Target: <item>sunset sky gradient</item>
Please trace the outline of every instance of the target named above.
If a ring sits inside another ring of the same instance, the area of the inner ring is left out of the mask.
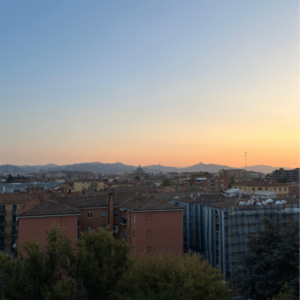
[[[133,165],[148,165],[160,163],[161,165],[183,167],[200,163],[212,163],[238,167],[244,166],[244,151],[248,152],[248,165],[269,165],[295,168],[299,166],[299,6],[296,0],[232,1],[182,1],[132,1],[78,1],[9,1],[0,1],[0,35],[1,39],[0,62],[0,164],[31,165],[54,163],[58,165],[97,161],[105,163],[121,162]]]

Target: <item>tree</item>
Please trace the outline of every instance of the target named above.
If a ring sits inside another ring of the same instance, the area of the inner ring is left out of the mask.
[[[15,300],[38,300],[42,299],[51,300],[62,300],[69,299],[74,292],[75,284],[74,280],[66,277],[66,272],[69,261],[74,261],[74,255],[71,246],[71,240],[64,237],[61,233],[59,227],[52,226],[48,232],[48,245],[43,252],[40,245],[34,238],[29,241],[24,243],[22,249],[19,249],[19,256],[18,260],[11,259],[6,255],[0,252],[0,272],[4,279],[4,288],[2,292],[4,299]]]
[[[229,188],[231,188],[235,183],[235,181],[234,176],[231,176],[229,183]]]
[[[77,246],[76,257],[77,261],[72,270],[71,275],[77,282],[78,299],[108,299],[115,296],[116,285],[125,272],[132,264],[132,260],[129,255],[130,253],[131,247],[124,239],[120,240],[114,238],[112,232],[108,230],[108,226],[105,231],[101,228],[98,228],[86,234],[82,234]]]
[[[299,223],[290,224],[286,227],[281,227],[281,224],[275,224],[266,219],[263,222],[263,229],[258,231],[258,235],[249,236],[248,248],[249,252],[245,254],[242,260],[242,265],[245,272],[241,274],[241,280],[240,291],[247,297],[253,299],[265,300],[270,299],[279,293],[283,285],[287,283],[295,293],[298,299],[299,295]]]
[[[200,255],[194,254],[185,254],[183,257],[179,254],[172,252],[151,256],[143,254],[138,257],[132,267],[123,277],[118,287],[121,290],[127,289],[124,299],[134,299],[138,300],[147,299],[175,300],[184,299],[194,300],[199,299],[205,300],[220,299],[227,299],[228,283],[223,283],[221,270],[210,265],[207,260],[202,261]]]
[[[6,179],[6,182],[9,183],[13,181],[14,179],[14,178],[10,173]]]
[[[167,186],[173,185],[172,184],[172,182],[170,178],[164,178],[161,185],[162,187]]]
[[[298,299],[293,290],[286,282],[282,289],[279,293],[279,294],[272,298],[272,300],[296,300]]]

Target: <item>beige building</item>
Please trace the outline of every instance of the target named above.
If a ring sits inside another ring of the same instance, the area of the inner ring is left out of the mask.
[[[217,177],[227,177],[229,180],[232,176],[236,179],[247,177],[245,176],[246,170],[244,169],[220,169],[219,172],[215,173],[214,176]]]
[[[102,180],[94,179],[82,179],[74,181],[74,191],[76,192],[80,192],[84,189],[92,188],[99,189],[104,189],[104,183]]]
[[[255,181],[251,181],[249,182],[240,182],[236,183],[231,187],[235,188],[239,188],[243,190],[241,191],[245,194],[247,193],[252,194],[259,191],[269,191],[276,192],[276,197],[283,197],[289,194],[289,185],[285,183],[273,182]]]

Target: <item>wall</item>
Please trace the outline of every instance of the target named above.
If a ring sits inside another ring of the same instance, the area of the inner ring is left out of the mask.
[[[141,254],[142,252],[146,251],[146,247],[151,247],[151,254],[157,254],[169,250],[183,252],[183,238],[182,211],[160,211],[138,212],[131,212],[127,211],[127,226],[121,226],[121,231],[125,230],[127,235],[129,230],[129,235],[127,238],[127,242],[135,248],[135,255]],[[146,234],[148,230],[151,230],[151,238],[147,238]],[[151,222],[147,222],[147,215],[151,215]],[[133,230],[135,230],[135,239],[133,236]],[[133,222],[133,215],[135,215],[135,222]]]
[[[74,182],[74,191],[77,192],[81,192],[84,187],[85,189],[95,185],[96,182],[97,184],[96,188],[100,189],[104,189],[104,182],[100,181],[85,181],[84,180],[80,181]]]
[[[18,246],[22,245],[23,243],[28,241],[34,237],[40,242],[43,249],[47,244],[46,237],[47,237],[45,229],[49,229],[52,224],[57,224],[60,226],[62,234],[67,237],[71,239],[73,245],[77,243],[78,235],[78,216],[65,216],[49,217],[41,216],[43,217],[27,218],[19,218],[18,223],[19,230],[18,237]],[[66,224],[63,220],[62,219],[66,220]]]

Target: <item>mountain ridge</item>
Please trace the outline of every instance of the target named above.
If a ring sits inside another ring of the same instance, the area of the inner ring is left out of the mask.
[[[38,172],[42,169],[49,169],[50,166],[51,171],[59,171],[63,170],[68,171],[84,171],[98,173],[114,173],[131,172],[136,170],[137,166],[127,165],[118,162],[114,163],[88,162],[90,163],[86,163],[72,164],[59,166],[55,164],[37,165],[32,166],[28,165],[22,166],[8,165],[10,173],[27,173]],[[147,172],[161,172],[165,173],[170,172],[201,172],[199,171],[216,172],[222,169],[236,169],[236,167],[230,167],[225,165],[211,164],[205,164],[201,163],[186,167],[181,168],[168,166],[156,165],[143,166],[143,169]],[[264,165],[256,165],[254,166],[241,167],[247,170],[265,173],[269,173],[281,167],[276,167]],[[0,165],[0,172],[5,173],[7,172],[7,165]],[[291,170],[291,168],[286,168],[282,167],[287,170]]]

